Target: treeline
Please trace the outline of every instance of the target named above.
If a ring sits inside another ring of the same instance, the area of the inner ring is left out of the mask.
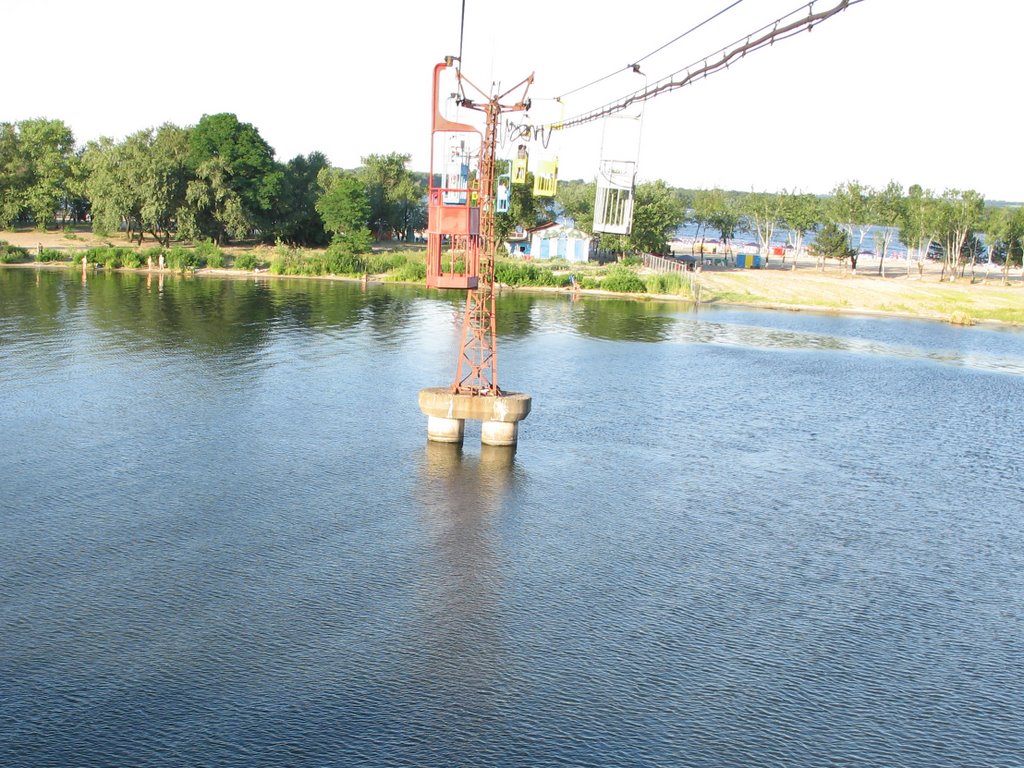
[[[98,235],[120,232],[141,244],[147,234],[166,248],[173,241],[225,243],[246,240],[316,248],[330,243],[339,255],[366,253],[374,240],[411,240],[426,227],[426,174],[408,170],[408,154],[369,155],[354,171],[333,168],[324,154],[315,152],[281,163],[255,127],[228,113],[204,116],[196,125],[183,128],[170,124],[137,132],[120,141],[105,138],[77,147],[71,130],[60,120],[37,119],[0,124],[0,229],[23,223],[41,227],[89,220]],[[817,254],[856,263],[870,231],[880,270],[897,237],[913,256],[941,256],[945,275],[952,276],[985,255],[1007,266],[1020,262],[1024,229],[1024,209],[986,205],[983,196],[972,190],[946,190],[940,195],[916,185],[906,190],[895,182],[877,189],[852,181],[841,183],[828,195],[676,189],[659,180],[636,186],[632,233],[627,236],[600,235],[599,249],[622,254],[663,251],[680,226],[690,221],[728,243],[738,232],[754,232],[765,249],[783,229],[797,251],[812,232]],[[495,232],[502,240],[516,230],[563,217],[592,234],[595,183],[562,181],[555,198],[534,197],[531,184],[512,186],[509,212],[496,215]]]
[[[147,234],[166,247],[172,239],[190,241],[208,240],[221,245],[241,239],[319,247],[340,236],[357,250],[374,239],[411,238],[413,232],[425,226],[425,176],[407,170],[408,155],[367,156],[362,167],[351,172],[333,168],[320,151],[279,163],[272,148],[251,124],[240,122],[234,114],[205,115],[196,125],[182,128],[172,124],[136,132],[118,142],[106,137],[77,148],[71,129],[59,120],[38,119],[0,124],[0,229],[16,224],[46,227],[88,220],[97,234],[123,233],[140,243]]]
[[[797,192],[742,192],[721,190],[672,190],[658,183],[637,186],[633,234],[628,239],[602,235],[601,248],[661,253],[679,227],[687,223],[722,240],[726,247],[739,233],[754,232],[764,253],[781,233],[798,252],[813,232],[813,250],[820,259],[833,258],[848,262],[856,270],[858,256],[866,249],[869,233],[873,252],[879,259],[879,272],[883,274],[885,261],[899,241],[912,259],[939,258],[943,264],[943,277],[951,278],[984,257],[1008,267],[1021,264],[1024,239],[1024,207],[986,206],[983,196],[973,190],[947,190],[939,195],[916,184],[905,190],[896,181],[877,189],[854,180],[838,184],[827,197]],[[566,212],[586,229],[593,215],[594,184],[579,183],[560,186],[559,198]]]

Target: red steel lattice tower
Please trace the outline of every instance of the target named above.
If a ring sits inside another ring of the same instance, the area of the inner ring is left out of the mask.
[[[527,110],[526,92],[532,82],[532,75],[499,96],[485,94],[456,71],[459,93],[455,95],[458,106],[484,113],[485,127],[482,133],[471,125],[455,122],[442,115],[440,81],[443,73],[455,63],[450,57],[434,67],[432,143],[428,216],[427,283],[429,287],[467,290],[460,346],[451,393],[461,395],[500,396],[496,340],[495,259],[499,245],[495,235],[495,161],[502,113]],[[479,102],[466,97],[463,84],[468,85],[483,97]],[[521,88],[523,94],[514,102],[502,103]]]

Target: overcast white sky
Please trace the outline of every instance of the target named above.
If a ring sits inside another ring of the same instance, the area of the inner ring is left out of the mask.
[[[231,112],[257,128],[283,161],[318,149],[337,166],[355,167],[364,155],[397,151],[411,154],[413,170],[428,169],[432,65],[447,54],[458,54],[461,0],[377,0],[373,2],[314,0],[179,0],[174,3],[52,0],[44,4],[8,2],[3,9],[5,86],[0,97],[0,121],[45,117],[63,119],[81,143],[105,134],[116,138],[166,122],[192,126],[206,113]],[[1020,42],[1024,21],[1024,4],[1015,0],[865,0],[813,30],[747,57],[726,72],[649,102],[644,122],[639,176],[685,187],[826,192],[849,178],[880,187],[892,179],[935,189],[972,188],[994,199],[1024,201],[1024,166],[1020,159]],[[535,120],[550,98],[626,66],[722,9],[734,0],[635,0],[617,4],[580,0],[465,0],[464,74],[483,88],[496,80],[507,86],[534,71]],[[693,63],[797,7],[799,0],[744,0],[721,18],[642,64],[651,81]],[[564,178],[593,178],[599,158],[600,126],[563,131],[557,149]],[[584,92],[568,103],[571,112],[598,105],[602,94]],[[831,7],[839,0],[817,0],[816,11]]]

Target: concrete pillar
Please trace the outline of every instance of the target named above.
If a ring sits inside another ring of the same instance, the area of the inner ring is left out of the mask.
[[[432,415],[428,415],[427,435],[429,440],[442,443],[453,443],[462,444],[464,435],[464,419],[445,418]]]
[[[430,388],[419,391],[419,407],[428,418],[428,439],[440,442],[461,442],[463,438],[464,419],[469,419],[482,422],[481,442],[486,445],[497,446],[515,446],[518,434],[518,422],[526,418],[531,408],[532,398],[524,393],[505,393],[499,396],[454,394],[449,388]]]
[[[481,442],[486,445],[495,446],[514,446],[517,442],[518,423],[514,422],[490,421],[483,421],[481,425]]]

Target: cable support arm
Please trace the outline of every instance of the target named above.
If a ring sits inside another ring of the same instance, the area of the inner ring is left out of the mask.
[[[463,75],[460,70],[457,74],[462,94],[460,105],[465,108],[480,111],[485,111],[493,105],[497,106],[499,112],[512,111],[524,111],[529,109],[530,103],[526,96],[534,79],[533,72],[526,78],[504,92],[492,97]],[[466,97],[462,86],[463,82],[483,97],[484,102],[478,103]],[[513,104],[503,105],[501,101],[520,88],[524,88],[521,98]]]
[[[817,13],[813,12],[814,0],[807,4],[725,47],[716,60],[713,54],[642,89],[633,92],[603,106],[558,123],[552,123],[548,127],[555,130],[579,126],[618,113],[637,103],[645,102],[661,94],[678,89],[727,68],[733,61],[759,49],[812,29],[817,24],[839,13],[862,0],[843,0],[830,9]],[[800,12],[807,8],[806,15],[793,21],[786,20]]]

